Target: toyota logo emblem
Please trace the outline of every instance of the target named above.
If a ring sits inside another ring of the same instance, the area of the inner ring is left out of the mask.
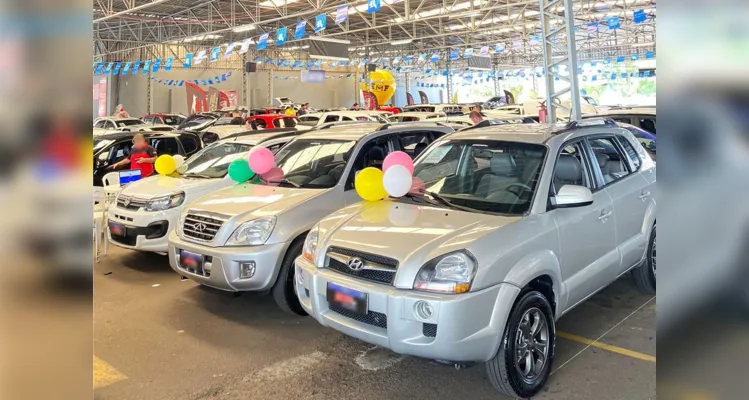
[[[364,262],[361,258],[356,257],[349,259],[349,260],[347,264],[348,268],[353,271],[359,271],[363,269],[364,267]]]
[[[208,227],[204,224],[202,223],[197,223],[193,224],[193,229],[198,232],[202,232]]]

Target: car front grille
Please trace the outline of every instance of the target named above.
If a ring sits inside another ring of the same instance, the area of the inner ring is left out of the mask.
[[[395,259],[352,250],[335,247],[328,248],[328,260],[327,267],[335,271],[362,279],[379,283],[392,284],[398,263]],[[365,265],[364,269],[356,270],[352,270],[344,260],[351,258],[358,258],[364,261]]]
[[[205,214],[193,213],[187,213],[183,227],[183,233],[185,237],[206,242],[213,240],[213,239],[225,221],[216,217],[209,216]]]
[[[124,209],[131,210],[138,210],[146,205],[147,201],[146,199],[142,199],[134,197],[121,195],[117,197],[117,207]]]
[[[387,329],[387,316],[382,313],[370,311],[366,314],[362,314],[340,307],[330,305],[330,310],[334,312],[344,316],[366,324],[378,327],[383,329]]]

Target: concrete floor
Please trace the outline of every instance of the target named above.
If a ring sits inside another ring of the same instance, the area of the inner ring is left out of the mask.
[[[128,251],[110,245],[110,254],[94,267],[95,399],[103,399],[328,399],[501,399],[485,377],[483,364],[459,371],[418,359],[400,356],[348,337],[321,326],[313,319],[287,315],[277,308],[272,298],[248,294],[236,297],[231,294],[202,288],[189,280],[183,280],[171,270],[164,256]],[[556,327],[560,332],[552,376],[538,399],[655,399],[656,377],[655,299],[638,292],[627,275],[561,319]]]

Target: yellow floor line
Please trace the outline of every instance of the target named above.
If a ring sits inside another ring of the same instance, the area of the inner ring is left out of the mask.
[[[634,351],[619,347],[603,343],[568,333],[558,331],[556,334],[557,337],[562,338],[587,345],[615,353],[650,362],[656,362],[656,357]]]
[[[127,377],[102,360],[95,356],[93,357],[93,381],[95,389],[101,388],[126,379]]]

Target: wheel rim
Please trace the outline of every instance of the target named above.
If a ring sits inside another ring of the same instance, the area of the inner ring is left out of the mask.
[[[526,380],[533,380],[539,377],[544,369],[548,358],[549,350],[549,326],[541,310],[537,308],[531,308],[524,313],[517,328],[515,347],[515,366],[519,374]]]
[[[655,237],[654,236],[650,254],[651,262],[651,267],[654,277],[656,276],[656,242],[657,238]]]

